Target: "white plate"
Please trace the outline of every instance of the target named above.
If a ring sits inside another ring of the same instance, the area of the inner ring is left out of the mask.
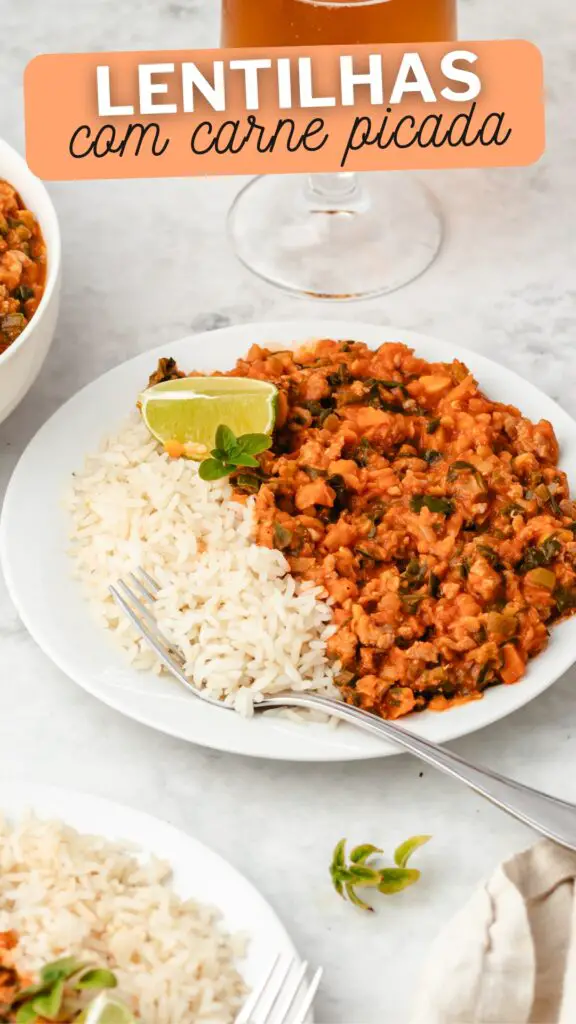
[[[231,933],[244,933],[249,939],[246,958],[238,961],[238,970],[251,988],[260,984],[274,954],[296,958],[296,951],[284,928],[272,909],[252,885],[226,861],[199,842],[173,826],[148,814],[90,795],[48,787],[16,783],[0,786],[0,812],[15,820],[30,809],[42,820],[60,820],[82,833],[94,834],[116,842],[134,845],[145,857],[156,856],[171,864],[173,871],[173,889],[183,899],[193,898],[204,904],[216,907],[222,913],[222,925]]]
[[[107,704],[134,719],[166,733],[212,748],[251,756],[302,761],[354,760],[393,754],[396,749],[347,726],[301,725],[267,715],[250,721],[194,700],[171,680],[133,671],[124,661],[111,636],[96,625],[73,580],[67,550],[68,519],[60,504],[73,470],[82,465],[85,455],[97,448],[100,439],[128,413],[160,356],[173,356],[184,369],[227,369],[254,343],[276,343],[282,346],[319,337],[358,339],[374,346],[390,340],[403,340],[428,360],[449,361],[458,357],[468,365],[491,397],[518,406],[532,419],[547,418],[554,424],[562,450],[561,464],[572,481],[576,481],[576,423],[546,395],[514,373],[477,354],[426,336],[395,328],[338,321],[311,320],[235,326],[186,338],[139,356],[110,371],[78,393],[43,426],[28,447],[15,470],[6,495],[0,531],[0,554],[10,594],[27,628],[45,653],[71,678]],[[526,677],[516,686],[502,686],[489,690],[483,699],[442,713],[426,712],[412,717],[407,725],[415,732],[437,742],[445,742],[488,725],[519,708],[550,686],[576,659],[576,617],[555,628],[548,649],[530,664]]]

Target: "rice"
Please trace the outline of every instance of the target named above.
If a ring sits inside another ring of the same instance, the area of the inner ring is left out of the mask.
[[[30,816],[14,825],[0,819],[0,931],[15,930],[19,937],[15,964],[20,971],[36,973],[46,963],[71,954],[84,962],[94,961],[115,971],[119,984],[117,993],[146,1024],[182,1024],[193,1019],[196,1024],[231,1024],[245,999],[246,989],[235,963],[244,953],[245,939],[228,935],[220,925],[218,911],[190,900],[182,901],[171,889],[169,866],[154,858],[146,863],[123,847],[99,837],[82,835],[59,821],[44,822]]]
[[[104,440],[98,452],[87,457],[84,468],[75,475],[67,503],[72,520],[72,553],[75,575],[81,582],[101,623],[115,633],[135,669],[161,671],[155,655],[119,612],[107,588],[141,565],[161,584],[154,611],[160,628],[184,655],[186,673],[194,683],[249,716],[258,698],[283,691],[334,693],[333,676],[337,667],[328,663],[325,642],[334,631],[330,609],[318,587],[295,584],[284,554],[253,544],[253,498],[244,505],[232,500],[228,481],[205,482],[199,478],[197,464],[184,459],[170,460],[135,413],[117,432]]]

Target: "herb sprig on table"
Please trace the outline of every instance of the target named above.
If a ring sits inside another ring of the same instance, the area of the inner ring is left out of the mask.
[[[236,437],[232,430],[223,424],[217,428],[215,439],[216,447],[210,452],[211,458],[206,459],[200,464],[199,475],[205,482],[219,479],[229,475],[241,467],[257,468],[259,464],[255,456],[269,449],[272,444],[272,437],[267,434],[256,433],[246,434]]]
[[[394,854],[394,866],[386,867],[376,867],[375,858],[383,853],[382,849],[370,844],[364,844],[354,847],[351,851],[348,863],[346,855],[346,839],[342,839],[335,848],[330,870],[333,885],[337,893],[344,899],[348,898],[353,904],[361,909],[372,912],[374,908],[362,900],[356,892],[356,888],[372,888],[385,895],[391,895],[399,892],[418,882],[421,872],[407,867],[412,854],[432,838],[427,835],[413,836],[398,847]]]

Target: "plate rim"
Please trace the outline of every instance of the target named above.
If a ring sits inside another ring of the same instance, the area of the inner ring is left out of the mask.
[[[267,750],[247,749],[244,743],[233,744],[216,736],[191,738],[185,731],[157,722],[152,714],[127,709],[109,694],[103,695],[86,675],[70,669],[67,657],[48,640],[36,621],[31,621],[12,571],[9,536],[13,496],[28,458],[44,432],[61,418],[65,420],[71,406],[81,403],[83,395],[133,364],[159,358],[171,347],[198,346],[204,341],[216,342],[218,336],[226,338],[239,332],[247,333],[246,344],[255,333],[257,343],[264,343],[266,337],[273,344],[275,334],[295,334],[292,340],[298,343],[327,336],[356,338],[364,333],[380,333],[385,340],[400,340],[417,350],[419,345],[431,345],[445,354],[434,358],[450,360],[461,357],[472,365],[473,372],[482,378],[482,370],[503,372],[516,394],[519,389],[528,389],[534,399],[543,399],[549,415],[553,410],[555,427],[561,426],[571,437],[576,457],[576,423],[562,407],[533,384],[515,372],[480,353],[427,334],[386,324],[326,319],[294,319],[240,323],[187,335],[172,343],[168,342],[124,360],[86,384],[63,403],[43,424],[28,443],[12,472],[5,495],[0,520],[0,560],[9,594],[29,634],[52,662],[69,678],[91,695],[121,714],[148,727],[202,747],[245,756],[272,760],[322,763],[366,760],[400,754],[399,750],[388,744],[371,745],[365,736],[366,748],[346,749],[319,744],[318,751],[301,753],[295,744],[289,753],[269,743]],[[558,650],[549,676],[528,689],[528,679],[518,685],[519,698],[507,709],[498,707],[498,701],[489,701],[502,687],[495,688],[482,700],[472,706],[483,711],[478,722],[473,714],[457,726],[459,708],[434,717],[447,723],[436,742],[450,742],[492,725],[529,703],[556,682],[576,662],[576,644],[572,655],[570,642]],[[555,634],[572,623],[572,629],[576,631],[576,620],[572,619],[555,629]],[[426,728],[422,734],[417,725],[414,731],[427,736]],[[303,728],[284,722],[293,729]]]

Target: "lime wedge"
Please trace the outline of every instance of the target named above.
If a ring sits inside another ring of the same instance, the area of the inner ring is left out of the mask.
[[[215,445],[215,434],[219,425],[226,425],[238,436],[247,433],[272,433],[276,416],[277,388],[269,382],[249,378],[219,377],[192,377],[163,382],[144,391],[139,397],[143,419],[151,433],[173,455],[183,455],[198,460],[203,459]]]
[[[94,1002],[85,1012],[85,1024],[137,1024],[136,1019],[128,1008],[122,1003],[115,999],[102,994]]]

